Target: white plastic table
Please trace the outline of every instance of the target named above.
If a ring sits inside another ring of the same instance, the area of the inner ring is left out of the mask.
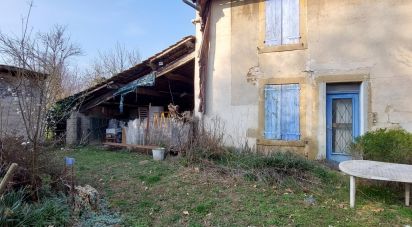
[[[350,176],[350,207],[354,209],[355,203],[355,193],[356,195],[355,177],[375,180],[390,181],[397,182],[401,182],[405,183],[405,205],[409,207],[410,197],[410,183],[412,183],[412,165],[400,164],[383,162],[364,160],[350,160],[339,163],[339,169]]]

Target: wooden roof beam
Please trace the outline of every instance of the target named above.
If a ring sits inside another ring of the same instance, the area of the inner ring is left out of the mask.
[[[178,81],[192,85],[193,85],[194,82],[193,79],[191,79],[187,77],[186,77],[178,74],[168,73],[164,76],[167,78],[173,80]]]
[[[85,102],[83,103],[85,104],[81,105],[80,110],[81,112],[92,108],[115,97],[114,95],[115,91],[116,90],[113,90],[106,93],[99,97],[94,99],[89,102]],[[167,93],[163,93],[158,91],[146,88],[139,87],[136,92],[138,93],[136,94],[144,95],[160,97],[167,97],[168,95]]]
[[[164,94],[158,91],[146,88],[139,87],[138,89],[137,87],[137,94],[152,96],[163,97],[167,95],[165,94]]]
[[[159,77],[171,72],[177,68],[178,68],[191,61],[195,59],[195,52],[193,52],[176,61],[165,66],[157,72],[156,78],[157,77]]]
[[[106,101],[112,98],[115,92],[115,90],[112,90],[104,94],[97,98],[93,99],[90,100],[92,101],[87,101],[83,103],[80,107],[80,112],[82,112],[92,108],[100,104],[101,103]]]

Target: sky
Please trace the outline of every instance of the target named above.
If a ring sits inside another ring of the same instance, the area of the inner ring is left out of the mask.
[[[195,16],[195,11],[180,0],[34,0],[34,5],[31,13],[29,25],[34,31],[47,32],[56,24],[64,25],[73,42],[79,45],[83,51],[82,55],[75,60],[80,68],[85,68],[91,63],[93,58],[97,56],[99,51],[104,51],[114,48],[116,41],[130,49],[137,49],[143,60],[173,44],[185,36],[194,34],[195,29],[191,21]],[[21,19],[27,15],[29,0],[0,0],[1,15],[0,20],[0,31],[7,34],[21,34]]]

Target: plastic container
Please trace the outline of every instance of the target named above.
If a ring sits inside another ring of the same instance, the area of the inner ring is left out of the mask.
[[[164,160],[165,156],[165,148],[163,148],[159,147],[159,148],[152,149],[152,151],[153,159],[159,161]]]
[[[73,166],[75,162],[75,159],[70,157],[65,157],[64,160],[65,158],[65,162],[66,166]]]

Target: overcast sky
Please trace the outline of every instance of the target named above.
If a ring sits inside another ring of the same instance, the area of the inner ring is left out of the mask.
[[[118,41],[130,49],[138,49],[142,57],[142,60],[150,56],[176,42],[185,36],[194,34],[194,26],[191,22],[195,15],[195,11],[180,0],[34,0],[34,6],[31,13],[30,24],[34,31],[46,32],[55,24],[65,25],[73,42],[79,44],[84,52],[84,56],[78,58],[78,63],[81,68],[86,67],[97,54],[99,50],[103,51],[112,48]],[[21,34],[21,18],[27,14],[29,0],[0,0],[1,13],[0,18],[0,30],[5,33]]]

